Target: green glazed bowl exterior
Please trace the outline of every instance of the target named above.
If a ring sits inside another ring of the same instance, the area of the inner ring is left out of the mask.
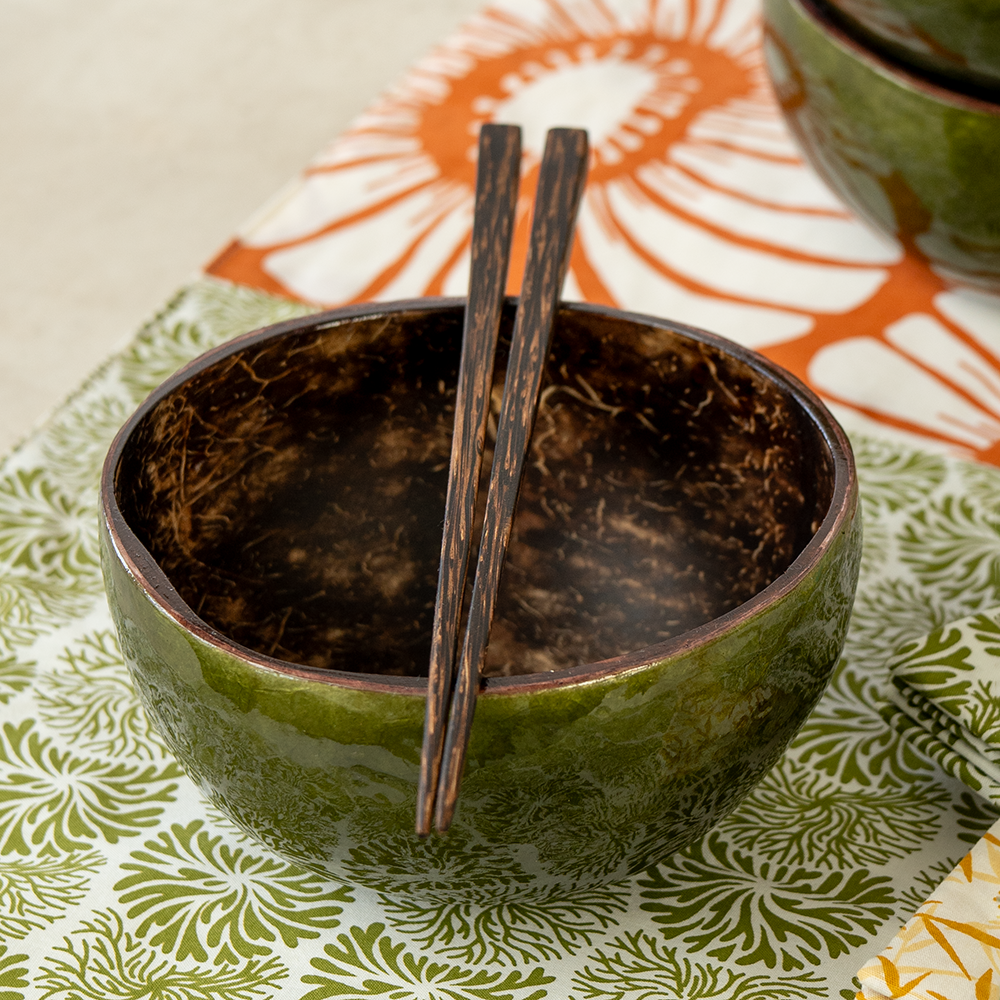
[[[764,0],[765,58],[780,106],[806,157],[825,180],[852,207],[880,229],[891,234],[950,279],[994,289],[1000,288],[1000,141],[1000,105],[932,85],[873,53],[832,23],[814,0]]]
[[[114,475],[125,442],[136,420],[186,374],[175,375],[127,424],[108,457],[102,486],[104,571],[109,600],[125,656],[144,707],[170,748],[208,797],[238,824],[283,855],[347,881],[396,895],[487,903],[606,883],[630,875],[697,839],[737,804],[778,758],[821,694],[841,653],[857,580],[862,535],[853,462],[844,434],[811,392],[765,360],[713,336],[649,318],[619,315],[641,327],[668,327],[745,357],[757,371],[786,385],[826,444],[833,468],[833,501],[817,532],[786,571],[760,594],[725,615],[674,639],[615,659],[542,675],[490,678],[478,701],[456,821],[447,836],[420,840],[413,831],[427,679],[320,670],[276,661],[231,642],[193,615],[125,523],[115,500]]]
[[[866,35],[869,42],[921,70],[952,80],[958,85],[1000,88],[1000,2],[996,0],[828,0],[855,28]]]

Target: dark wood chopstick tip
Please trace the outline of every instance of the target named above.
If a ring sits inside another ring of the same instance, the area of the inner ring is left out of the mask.
[[[517,206],[521,159],[521,129],[516,126],[488,123],[480,130],[469,285],[455,408],[455,417],[432,639],[415,824],[417,835],[425,838],[431,831],[453,684],[456,648],[489,407],[495,356]]]
[[[587,173],[588,140],[585,130],[562,128],[549,131],[539,172],[526,262],[505,379],[482,536],[469,614],[447,726],[436,797],[435,826],[441,834],[450,827],[456,806],[500,581],[538,401],[554,320],[572,246],[575,223]]]

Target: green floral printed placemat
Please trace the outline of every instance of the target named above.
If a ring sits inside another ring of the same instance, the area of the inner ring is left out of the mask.
[[[699,843],[627,882],[570,896],[498,897],[482,908],[451,903],[445,888],[422,905],[330,880],[288,863],[247,838],[205,802],[147,725],[120,657],[103,596],[97,551],[97,482],[104,453],[119,425],[149,390],[184,361],[238,333],[306,311],[304,306],[206,279],[189,287],[2,465],[0,481],[0,1000],[23,998],[269,998],[385,997],[394,1000],[611,1000],[854,997],[853,974],[877,952],[999,814],[998,808],[968,790],[953,752],[914,723],[902,732],[884,719],[890,652],[941,625],[1000,604],[1000,472],[876,438],[854,437],[863,488],[866,538],[862,582],[847,650],[829,690],[788,753],[739,810]]]

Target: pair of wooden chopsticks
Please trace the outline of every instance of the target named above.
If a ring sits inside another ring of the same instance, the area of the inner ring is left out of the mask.
[[[495,355],[517,202],[520,162],[520,128],[487,123],[480,136],[470,282],[464,330],[431,653],[427,703],[417,803],[416,832],[427,837],[433,825],[441,834],[449,828],[455,811],[471,724],[520,484],[534,422],[553,323],[568,262],[577,212],[586,177],[588,146],[586,131],[562,128],[549,130],[539,174],[528,250],[503,393],[482,537],[467,626],[455,681],[455,657],[490,400]]]

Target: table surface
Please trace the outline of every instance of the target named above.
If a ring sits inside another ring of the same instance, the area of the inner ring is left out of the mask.
[[[883,947],[999,812],[974,793],[947,746],[883,719],[888,659],[901,642],[1000,602],[1000,299],[956,290],[853,218],[797,156],[761,70],[756,0],[509,0],[452,39],[365,118],[367,128],[343,135],[175,296],[185,278],[340,125],[302,75],[291,89],[313,93],[301,116],[322,125],[282,167],[268,158],[286,141],[257,103],[273,87],[254,63],[243,84],[227,75],[234,64],[250,65],[245,32],[320,64],[320,37],[337,18],[300,0],[265,28],[266,0],[204,28],[177,25],[178,4],[145,4],[140,27],[151,48],[125,59],[107,26],[139,15],[109,1],[79,14],[54,2],[66,44],[77,48],[8,115],[19,151],[43,128],[46,105],[65,126],[33,168],[18,157],[1,210],[14,218],[34,200],[41,210],[5,251],[4,279],[25,304],[22,327],[6,319],[0,357],[33,356],[53,403],[152,312],[164,311],[0,467],[0,983],[31,997],[102,996],[100,954],[119,963],[116,985],[166,969],[195,997],[429,997],[445,979],[454,999],[719,997],[764,1000],[850,996],[853,973]],[[715,329],[789,367],[835,404],[857,450],[866,534],[859,596],[844,658],[827,693],[786,755],[739,809],[706,838],[627,882],[554,900],[533,886],[491,886],[482,907],[468,911],[450,898],[454,872],[417,907],[397,893],[318,880],[246,840],[179,769],[138,710],[103,597],[95,534],[97,473],[112,436],[129,411],[178,364],[237,333],[315,305],[462,291],[471,200],[469,149],[476,123],[490,116],[521,122],[532,155],[551,124],[587,124],[596,150],[566,293]],[[199,128],[215,186],[190,196],[180,151],[196,132],[171,124],[157,101],[173,86]],[[25,4],[0,9],[0,39],[27,79],[46,37],[37,11]],[[463,12],[457,2],[435,7],[443,20],[356,93],[354,111]],[[381,39],[417,7],[341,3]],[[194,216],[207,226],[171,271],[157,254]],[[26,375],[9,405],[29,422],[50,403]],[[95,280],[154,273],[143,297],[126,302]],[[108,159],[90,173],[71,136],[76,128]],[[184,68],[197,54],[220,74],[189,81]],[[132,100],[117,148],[103,128]],[[98,316],[105,341],[88,342],[81,332]],[[187,216],[159,197],[175,183]],[[152,164],[143,198],[124,199]],[[251,144],[236,152],[229,137],[245,129]],[[258,159],[278,176],[247,177]]]
[[[476,0],[225,0],[149,0],[137,5],[101,0],[82,5],[69,0],[32,4],[17,0],[0,4],[0,219],[0,452],[5,452],[218,249],[232,232],[408,65],[479,6]]]

